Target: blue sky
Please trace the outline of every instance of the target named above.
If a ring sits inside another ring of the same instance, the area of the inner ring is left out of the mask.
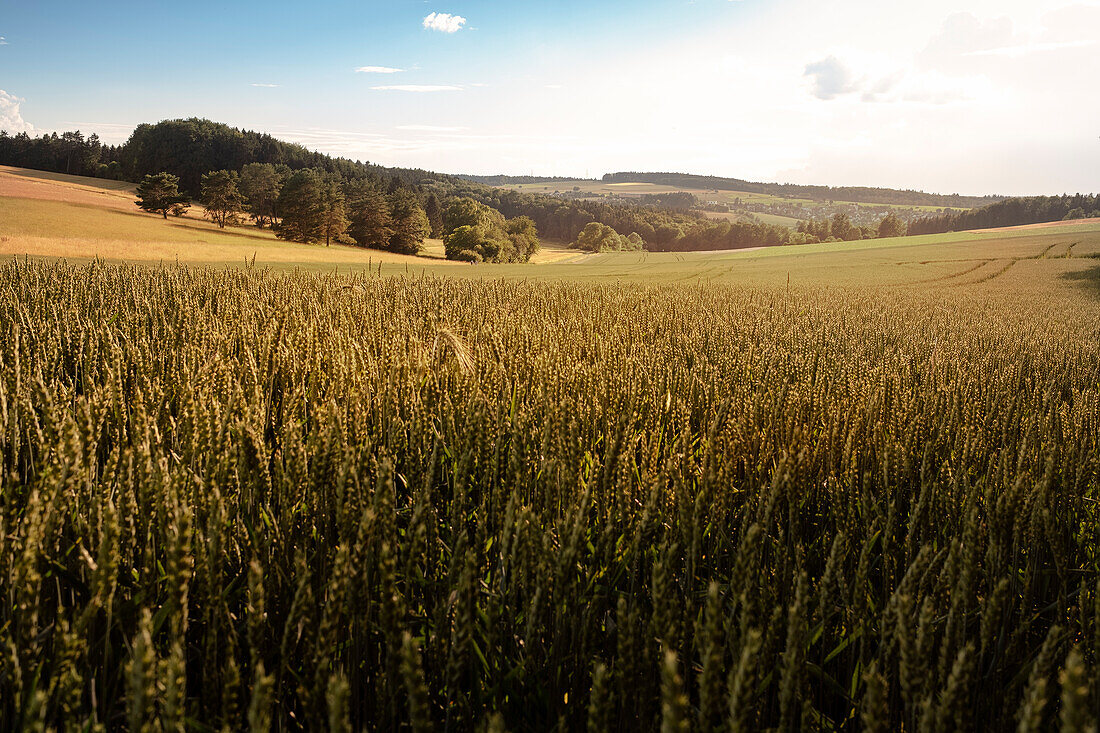
[[[79,128],[119,143],[138,122],[197,115],[274,134],[328,152],[390,165],[409,165],[449,172],[596,175],[613,170],[676,170],[770,180],[847,185],[883,185],[969,193],[1044,193],[1095,189],[1100,162],[1100,101],[1082,87],[1100,52],[1100,3],[1095,0],[930,0],[904,4],[849,0],[650,0],[643,2],[491,2],[398,0],[391,2],[65,2],[0,0],[0,128],[33,132]]]

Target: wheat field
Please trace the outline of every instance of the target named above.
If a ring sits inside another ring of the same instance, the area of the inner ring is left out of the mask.
[[[3,501],[0,505],[0,727],[7,729],[662,730],[1085,730],[1099,697],[1100,607],[1096,549],[1100,451],[1100,343],[1095,296],[1082,282],[1050,281],[1077,299],[1033,298],[1023,319],[1015,288],[843,288],[459,279],[417,275],[289,275],[249,268],[216,270],[16,261],[0,266],[0,406]]]

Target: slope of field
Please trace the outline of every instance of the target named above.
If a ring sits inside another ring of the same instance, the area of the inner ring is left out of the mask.
[[[350,272],[381,268],[382,273],[419,272],[478,278],[526,278],[600,281],[689,282],[842,286],[866,283],[923,288],[957,287],[972,283],[977,287],[1002,286],[1036,274],[1067,277],[1090,271],[1100,250],[1100,222],[1072,222],[1000,232],[972,232],[717,252],[584,254],[549,242],[529,265],[468,265],[443,261],[442,242],[429,240],[423,256],[412,257],[350,247],[290,244],[254,227],[218,228],[209,222],[191,217],[164,219],[138,211],[124,190],[111,193],[112,199],[94,199],[102,193],[77,181],[63,181],[61,186],[18,178],[14,189],[9,175],[0,171],[0,216],[0,254],[15,256],[60,257],[73,261],[95,258],[123,262],[176,262],[207,265],[239,265],[247,261],[261,267]],[[34,199],[14,197],[33,185]]]
[[[202,217],[202,207],[194,206],[186,216],[164,219],[136,208],[132,184],[0,166],[0,254],[62,257],[72,259],[97,257],[105,260],[218,264],[237,264],[254,259],[260,265],[291,267],[371,267],[381,262],[402,266],[421,265],[427,260],[443,260],[442,241],[428,240],[422,255],[415,257],[353,247],[305,245],[278,240],[270,231],[250,226],[220,228]],[[535,258],[537,262],[555,262],[578,257],[577,251],[549,242]]]

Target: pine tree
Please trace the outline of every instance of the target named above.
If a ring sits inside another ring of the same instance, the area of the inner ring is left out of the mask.
[[[321,232],[325,240],[325,243],[328,247],[333,239],[337,239],[345,233],[349,225],[345,197],[339,181],[334,178],[321,183]]]
[[[244,204],[244,199],[238,187],[239,179],[238,173],[224,170],[207,172],[202,176],[200,200],[205,208],[207,216],[222,229],[228,224],[239,224],[239,216]]]
[[[189,207],[188,198],[180,193],[178,188],[179,178],[166,172],[146,175],[136,189],[137,195],[136,205],[148,212],[161,214],[165,220],[170,212],[173,216],[181,216]]]
[[[279,171],[277,167],[268,163],[249,163],[242,168],[240,178],[240,190],[245,199],[250,218],[261,228],[268,223],[274,224],[276,217],[276,205],[282,184],[286,177],[285,173]]]
[[[349,184],[347,197],[349,220],[348,234],[361,246],[376,249],[387,249],[393,234],[390,204],[386,197],[372,182],[365,180],[357,180]]]
[[[430,237],[437,238],[442,235],[443,227],[443,223],[442,208],[438,198],[434,193],[429,193],[424,204],[424,210],[429,222],[430,228]]]
[[[277,202],[277,207],[281,215],[281,220],[275,232],[280,238],[301,242],[317,242],[324,234],[324,202],[322,196],[322,184],[315,171],[308,169],[304,169],[295,172],[287,181],[280,192]]]

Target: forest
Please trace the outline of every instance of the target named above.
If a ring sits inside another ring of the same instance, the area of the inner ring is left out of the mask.
[[[1100,195],[1075,194],[1056,196],[1039,196],[1009,199],[976,209],[920,219],[909,223],[909,234],[929,234],[1031,224],[1046,222],[1100,217]]]

